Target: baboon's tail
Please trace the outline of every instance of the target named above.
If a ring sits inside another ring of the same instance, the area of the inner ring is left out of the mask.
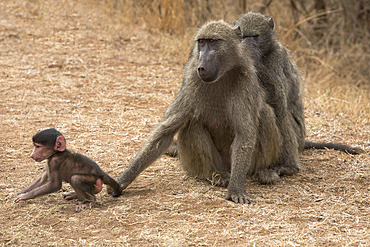
[[[352,147],[348,145],[337,143],[314,142],[312,142],[314,141],[305,140],[304,150],[305,149],[332,149],[346,152],[350,154],[357,154],[364,153],[365,151],[359,147]],[[177,143],[176,142],[171,146],[169,148],[165,154],[171,157],[177,157],[178,155]]]
[[[364,150],[359,147],[352,147],[348,145],[337,143],[332,143],[318,142],[314,142],[307,140],[305,140],[304,150],[305,149],[326,149],[331,149],[343,151],[352,154],[359,154],[364,152]]]

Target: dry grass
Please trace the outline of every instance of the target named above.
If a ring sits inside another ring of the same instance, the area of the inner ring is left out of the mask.
[[[274,186],[263,186],[248,180],[246,189],[255,201],[250,205],[236,205],[223,199],[227,191],[186,176],[179,166],[177,159],[162,157],[150,167],[118,198],[111,198],[105,191],[98,196],[99,203],[96,208],[75,214],[73,203],[62,200],[60,192],[21,203],[14,203],[10,200],[0,199],[0,245],[35,246],[231,246],[369,246],[369,166],[370,106],[367,44],[342,42],[333,48],[315,45],[303,36],[309,37],[309,26],[301,26],[301,36],[293,39],[294,33],[284,36],[295,25],[292,21],[282,22],[277,18],[277,30],[281,38],[295,53],[298,63],[305,75],[304,90],[308,138],[314,140],[337,141],[360,146],[366,150],[365,154],[354,156],[335,151],[305,151],[300,158],[304,170],[297,175],[284,178]],[[110,6],[98,5],[91,1],[38,1],[9,0],[0,2],[0,116],[1,120],[0,147],[1,197],[27,186],[45,165],[31,161],[29,157],[32,146],[31,137],[36,131],[49,127],[55,127],[65,134],[70,149],[86,154],[98,162],[112,177],[121,173],[139,150],[148,135],[180,88],[183,64],[189,51],[189,41],[197,23],[192,26],[181,35],[171,32],[168,26],[156,24],[151,19],[135,20],[129,23],[107,15]],[[268,10],[272,16],[278,16],[277,5]],[[229,21],[236,16],[228,16],[222,17]],[[62,190],[70,190],[69,185],[64,185]],[[215,11],[215,18],[222,14]]]

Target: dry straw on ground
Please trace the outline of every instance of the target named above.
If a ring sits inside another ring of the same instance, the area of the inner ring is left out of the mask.
[[[179,168],[178,160],[163,156],[137,178],[119,198],[111,198],[105,191],[98,195],[98,207],[75,214],[73,202],[62,201],[60,192],[17,204],[4,199],[5,195],[25,187],[43,168],[44,164],[35,163],[29,157],[32,146],[31,137],[36,131],[49,127],[55,127],[65,134],[70,149],[86,154],[98,162],[105,171],[114,176],[122,172],[138,151],[154,126],[158,122],[180,87],[182,76],[182,67],[191,45],[189,41],[197,23],[190,23],[188,29],[175,33],[165,25],[159,29],[149,25],[152,19],[134,20],[129,24],[111,11],[111,1],[97,3],[93,1],[9,0],[0,2],[0,114],[1,122],[0,143],[1,175],[0,246],[59,246],[63,245],[86,246],[367,246],[370,241],[369,230],[369,158],[370,114],[368,60],[368,32],[364,31],[363,38],[367,43],[351,42],[341,39],[335,46],[315,45],[311,36],[309,22],[302,22],[299,29],[292,20],[281,21],[280,16],[289,16],[275,0],[267,11],[276,19],[278,36],[292,50],[306,78],[303,86],[308,138],[313,140],[342,142],[363,147],[367,153],[355,156],[331,150],[308,150],[301,155],[302,172],[294,176],[283,178],[278,184],[270,186],[260,185],[248,180],[246,187],[254,202],[250,205],[239,205],[223,200],[226,190],[189,177]],[[222,9],[211,11],[215,18],[224,18],[230,21],[238,16],[222,16]],[[338,18],[334,34],[345,21]],[[333,42],[326,36],[318,40],[324,44]],[[62,190],[70,190],[69,185],[64,185]],[[293,27],[295,31],[286,36]]]

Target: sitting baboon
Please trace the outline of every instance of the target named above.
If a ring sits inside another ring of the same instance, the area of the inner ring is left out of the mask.
[[[127,187],[137,176],[167,150],[173,140],[174,135],[178,133],[178,148],[181,166],[192,176],[207,180],[218,177],[217,185],[228,187],[227,199],[231,200],[237,203],[251,203],[250,199],[245,191],[246,176],[250,175],[260,183],[272,183],[279,178],[276,172],[272,169],[279,160],[279,156],[281,141],[273,110],[266,102],[265,94],[258,81],[255,68],[247,50],[241,42],[240,28],[234,28],[223,21],[212,21],[201,27],[195,35],[195,44],[184,69],[185,73],[182,87],[172,103],[167,110],[163,119],[152,133],[142,149],[129,166],[117,179],[123,189]]]
[[[253,56],[258,77],[260,83],[267,93],[267,101],[269,105],[273,107],[277,119],[277,123],[282,137],[283,142],[279,164],[276,169],[280,175],[286,175],[299,171],[299,152],[309,148],[331,148],[348,152],[354,154],[360,153],[363,149],[355,148],[346,145],[334,143],[318,143],[305,140],[305,134],[304,111],[302,99],[300,81],[302,80],[298,68],[291,58],[287,49],[279,41],[274,31],[274,22],[272,18],[269,18],[259,13],[248,12],[234,22],[234,27],[241,27],[243,42],[250,51],[246,56],[250,56],[251,51]]]
[[[273,107],[277,120],[277,124],[281,134],[283,143],[280,156],[279,163],[277,167],[278,174],[285,175],[300,171],[299,158],[299,152],[303,150],[304,146],[305,133],[304,112],[300,85],[301,77],[298,68],[292,61],[287,50],[278,40],[274,31],[274,23],[272,19],[258,13],[249,12],[237,20],[234,25],[241,28],[243,42],[248,50],[252,50],[253,57],[257,71],[258,78],[260,83],[267,93],[267,103]]]

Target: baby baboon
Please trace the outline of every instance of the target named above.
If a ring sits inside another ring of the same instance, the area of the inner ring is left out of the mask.
[[[181,166],[192,176],[207,180],[218,177],[217,185],[228,186],[228,193],[226,198],[237,203],[247,203],[251,202],[245,191],[245,183],[247,173],[262,183],[272,183],[280,177],[271,169],[278,161],[281,142],[273,110],[266,102],[264,90],[260,87],[254,66],[249,56],[249,52],[241,42],[240,28],[234,28],[223,21],[214,21],[206,24],[198,30],[195,36],[195,44],[185,68],[184,80],[181,89],[167,110],[164,117],[152,134],[142,149],[130,165],[117,179],[122,188],[126,188],[138,175],[167,150],[173,139],[174,135],[178,133],[178,148]]]
[[[303,150],[304,146],[305,133],[304,112],[300,85],[301,77],[298,68],[292,61],[287,50],[278,40],[274,31],[274,23],[272,19],[258,13],[249,12],[237,20],[234,25],[241,28],[243,42],[248,50],[252,50],[253,57],[257,71],[258,78],[260,83],[267,93],[267,103],[273,107],[277,120],[277,124],[282,137],[282,142],[280,159],[277,168],[278,174],[285,175],[294,173],[300,171],[299,158],[299,152]]]
[[[46,159],[47,163],[45,170],[28,186],[17,193],[8,195],[7,198],[16,195],[15,202],[32,199],[43,195],[58,191],[62,186],[63,181],[70,183],[74,189],[74,192],[67,192],[63,193],[63,198],[67,200],[76,199],[80,200],[76,207],[76,213],[87,207],[95,205],[96,199],[95,195],[101,191],[103,183],[110,186],[112,196],[116,197],[121,194],[121,190],[119,184],[107,174],[92,160],[84,155],[78,153],[72,152],[66,148],[66,141],[63,135],[55,129],[51,128],[39,132],[32,137],[34,149],[30,157],[39,163]]]

